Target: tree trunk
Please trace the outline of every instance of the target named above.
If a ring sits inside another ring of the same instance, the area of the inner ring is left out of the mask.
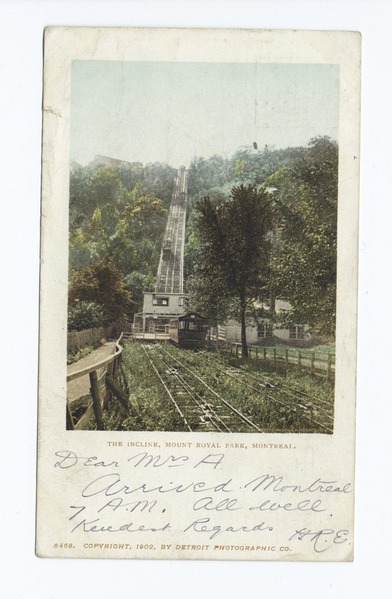
[[[246,321],[245,317],[246,307],[246,303],[243,301],[241,301],[241,337],[242,353],[242,357],[247,358],[248,358],[248,351],[246,337]]]
[[[270,303],[270,318],[273,319],[274,319],[275,315],[276,305],[276,301],[275,290],[273,286],[271,286],[270,289],[270,299],[269,297]]]
[[[276,222],[274,222],[272,232],[272,240],[271,257],[272,261],[276,256],[277,254],[278,242],[278,227]],[[275,315],[276,301],[275,290],[274,285],[270,285],[270,314],[271,319],[274,319]]]

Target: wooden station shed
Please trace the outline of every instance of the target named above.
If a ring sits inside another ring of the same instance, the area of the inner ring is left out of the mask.
[[[186,348],[200,348],[205,346],[208,328],[207,319],[204,317],[194,312],[191,312],[184,314],[170,320],[169,327],[169,333],[170,341],[176,345]]]

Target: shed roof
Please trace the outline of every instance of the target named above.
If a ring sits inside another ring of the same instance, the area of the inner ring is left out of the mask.
[[[185,320],[196,320],[207,321],[207,318],[204,317],[195,312],[189,312],[187,313],[182,315],[177,318],[182,321]]]

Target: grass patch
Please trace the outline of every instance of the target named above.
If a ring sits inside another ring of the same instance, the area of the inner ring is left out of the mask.
[[[298,432],[321,433],[333,432],[334,388],[330,382],[312,376],[304,372],[277,366],[261,360],[236,358],[225,352],[220,353],[206,352],[203,358],[189,351],[167,345],[163,347],[194,372],[234,407],[252,421],[264,432]],[[105,430],[174,431],[184,431],[188,430],[154,370],[141,344],[125,344],[123,352],[123,362],[124,384],[127,388],[132,410],[125,410],[114,397],[108,401],[104,411]],[[195,388],[202,397],[209,401],[209,391],[195,380]],[[230,365],[240,369],[241,377],[237,379],[228,375]],[[264,386],[260,386],[253,377],[263,377]],[[240,424],[233,432],[243,432]]]
[[[129,400],[133,409],[128,411],[113,397],[107,403],[104,410],[104,422],[105,430],[116,430],[123,431],[127,430],[140,431],[184,431],[184,423],[174,406],[148,361],[141,344],[135,343],[126,343],[123,350],[122,368],[125,380],[124,384],[128,388]],[[137,412],[138,416],[133,415],[133,411]]]
[[[283,366],[275,366],[270,362],[261,360],[236,358],[225,352],[217,353],[207,353],[203,359],[177,348],[171,348],[170,351],[174,356],[183,361],[202,378],[227,401],[251,420],[264,432],[299,432],[320,433],[331,432],[333,425],[334,397],[334,386],[328,381],[314,377],[305,372],[290,368],[286,371]],[[238,367],[243,374],[238,380],[225,372],[225,367]],[[253,376],[261,377],[266,384],[265,388],[260,388]]]

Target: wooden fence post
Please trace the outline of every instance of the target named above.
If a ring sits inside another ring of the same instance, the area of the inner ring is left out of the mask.
[[[328,354],[327,371],[327,380],[330,380],[331,372],[332,361],[332,357],[331,354]]]
[[[267,350],[265,346],[263,349],[263,357],[265,361],[267,358]]]
[[[298,355],[298,367],[301,368],[301,353],[299,350]]]
[[[114,360],[113,362],[107,365],[107,374],[113,377],[114,377]]]
[[[312,352],[311,363],[311,374],[314,374],[315,368],[315,352]]]
[[[66,429],[69,430],[74,430],[75,426],[72,414],[68,401],[67,400],[66,409]]]
[[[109,374],[106,377],[106,383],[108,387],[113,394],[117,398],[124,408],[128,410],[130,406],[129,405],[128,397],[126,395],[119,386],[112,378]]]
[[[94,371],[89,374],[91,387],[91,393],[93,400],[93,407],[97,425],[97,430],[104,430],[102,407],[98,384],[97,372]]]
[[[273,351],[273,358],[274,366],[276,366],[277,356],[276,348],[274,348]]]
[[[119,363],[120,358],[119,357],[114,359],[113,364],[112,373],[114,381],[115,380],[117,379],[119,367],[120,364]]]
[[[259,347],[256,347],[255,354],[256,360],[258,360],[259,355],[258,348]]]
[[[285,366],[287,370],[288,367],[288,350],[286,347],[285,352]]]

